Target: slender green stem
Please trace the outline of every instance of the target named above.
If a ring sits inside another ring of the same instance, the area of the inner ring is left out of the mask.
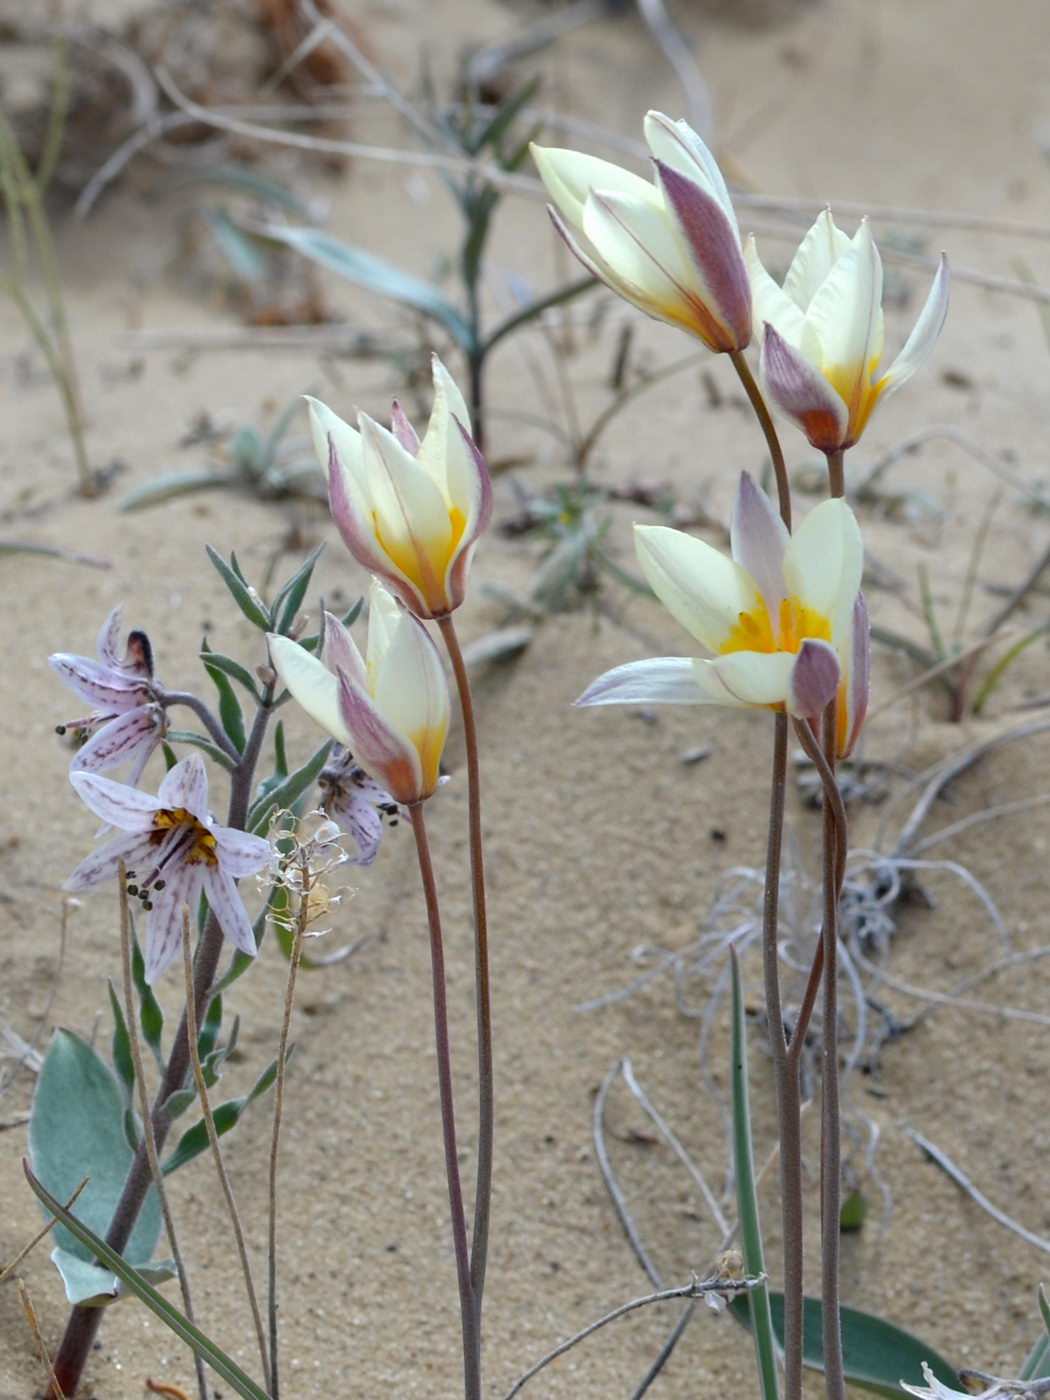
[[[410,809],[430,934],[437,1071],[453,1244],[459,1292],[464,1364],[464,1400],[481,1400],[481,1366],[478,1315],[471,1279],[470,1256],[457,1145],[449,1036],[443,941],[436,883],[426,830],[423,803],[417,803]]]
[[[772,417],[752,372],[742,351],[731,351],[729,355],[761,427],[771,459],[776,483],[779,511],[786,527],[791,530],[791,503],[790,488],[784,456]]]
[[[475,983],[479,1095],[477,1167],[471,1257],[471,1280],[480,1321],[486,1273],[492,1184],[494,1120],[494,1082],[490,968],[477,728],[468,673],[452,618],[451,614],[437,621],[451,662],[460,700],[467,763],[469,840],[475,944]]]

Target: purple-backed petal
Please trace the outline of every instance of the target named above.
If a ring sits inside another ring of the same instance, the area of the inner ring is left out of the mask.
[[[324,648],[323,661],[334,672],[346,672],[360,686],[367,687],[367,670],[365,662],[352,635],[342,622],[332,614],[325,612]]]
[[[225,937],[231,941],[239,950],[250,956],[254,956],[258,950],[251,924],[234,880],[221,866],[210,866],[205,868],[203,876],[204,893]]]
[[[64,683],[103,712],[122,712],[148,702],[152,697],[151,687],[143,680],[123,675],[106,665],[86,657],[59,653],[48,657],[48,664]]]
[[[819,370],[789,345],[770,323],[766,323],[762,344],[760,368],[770,395],[780,410],[787,415],[806,436],[813,447],[826,453],[848,446],[849,422],[847,407]]]
[[[348,472],[341,467],[335,446],[332,441],[328,481],[330,512],[344,543],[357,562],[370,572],[383,578],[411,610],[418,612],[427,607],[417,587],[391,560],[378,542],[371,518],[364,511]]]
[[[355,782],[352,787],[344,788],[339,795],[328,800],[326,804],[326,811],[350,837],[357,847],[357,855],[351,858],[352,864],[367,865],[373,861],[381,844],[382,832],[382,817],[365,795],[363,785]],[[383,792],[368,778],[368,787],[376,792]],[[384,793],[384,797],[389,801],[389,795]]]
[[[664,657],[640,660],[616,667],[596,678],[573,704],[580,707],[615,704],[647,704],[652,703],[699,704],[702,698],[697,689],[691,658]]]
[[[398,442],[413,456],[418,456],[420,447],[420,439],[415,429],[405,414],[398,400],[392,402],[391,421],[391,429]]]
[[[210,829],[215,840],[220,867],[236,880],[255,873],[266,866],[272,854],[270,843],[262,837],[228,827],[213,825]]]
[[[758,585],[773,624],[777,625],[781,601],[787,596],[782,563],[791,536],[769,497],[745,471],[741,477],[734,505],[730,528],[731,550],[734,560],[746,570]]]
[[[98,730],[89,741],[74,754],[71,764],[72,771],[103,772],[135,757],[137,771],[133,771],[129,784],[134,787],[148,758],[161,739],[161,722],[159,708],[154,705],[142,705],[118,716]]]
[[[153,830],[155,813],[166,803],[136,789],[90,772],[78,771],[70,773],[70,781],[81,798],[90,809],[107,823],[124,831],[139,833]]]
[[[802,643],[791,673],[789,693],[786,700],[786,706],[789,713],[799,718],[812,719],[820,715],[837,692],[841,676],[839,660],[834,648],[827,642],[810,638]]]
[[[845,714],[843,718],[844,737],[840,739],[840,757],[846,757],[852,752],[862,728],[867,709],[870,687],[870,627],[867,608],[863,594],[858,594],[854,607],[845,700]]]
[[[208,794],[208,783],[206,770],[201,755],[192,752],[170,769],[163,779],[158,793],[157,802],[161,808],[170,809],[183,808],[199,821],[206,824],[208,820],[207,798]]]
[[[338,679],[340,711],[348,737],[348,744],[360,761],[397,802],[411,805],[430,793],[424,793],[419,753],[406,737],[393,729],[367,693],[352,682],[348,676],[341,674]]]
[[[127,869],[136,870],[141,868],[143,862],[151,860],[152,844],[150,835],[139,833],[124,833],[99,846],[78,865],[63,884],[63,889],[74,893],[94,886],[116,876],[121,861]]]
[[[655,163],[659,182],[685,241],[702,283],[709,308],[723,325],[725,333],[722,343],[711,345],[712,349],[723,351],[742,350],[750,343],[752,332],[750,285],[737,231],[717,198],[671,165],[657,159]]]

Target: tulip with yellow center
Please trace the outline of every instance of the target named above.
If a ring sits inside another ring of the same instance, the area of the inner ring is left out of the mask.
[[[432,362],[434,400],[427,431],[421,440],[395,401],[390,432],[364,413],[358,413],[356,430],[317,399],[308,398],[314,446],[328,479],[331,513],[346,545],[358,562],[383,580],[417,618],[445,617],[463,602],[468,569],[477,540],[491,517],[492,495],[488,468],[472,439],[470,417],[460,391],[436,355]]]
[[[841,500],[827,500],[816,506],[790,536],[766,494],[744,473],[738,491],[731,528],[732,558],[684,532],[664,527],[635,526],[636,556],[651,586],[663,605],[713,656],[709,659],[667,656],[620,665],[596,679],[577,701],[577,705],[670,703],[769,708],[811,721],[819,717],[832,699],[836,699],[836,747],[840,757],[849,753],[857,738],[866,707],[868,687],[868,624],[860,587],[863,564],[862,536],[851,509]]]
[[[928,359],[947,315],[949,280],[947,262],[943,255],[925,304],[903,349],[888,368],[883,369],[884,327],[881,260],[865,219],[851,239],[836,226],[829,210],[821,213],[796,252],[781,288],[760,262],[753,236],[748,238],[744,251],[751,282],[755,331],[761,338],[760,372],[772,400],[800,429],[814,447],[826,453],[842,451],[858,442],[877,403],[901,386]]]
[[[376,580],[371,587],[366,658],[362,657],[349,631],[334,617],[326,613],[322,656],[318,657],[287,637],[269,636],[271,661],[286,688],[319,726],[347,748],[393,801],[409,807],[432,795],[438,784],[440,762],[449,726],[450,705],[448,687],[440,656],[425,628]]]
[[[739,352],[749,343],[752,333],[748,280],[734,211],[721,171],[702,139],[686,124],[654,111],[646,114],[644,130],[655,168],[654,183],[609,162],[569,150],[531,146],[534,160],[553,203],[551,218],[573,253],[593,275],[649,316],[677,325],[717,352]]]

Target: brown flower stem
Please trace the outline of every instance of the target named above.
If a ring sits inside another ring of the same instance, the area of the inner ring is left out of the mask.
[[[54,1364],[59,1395],[73,1399],[106,1309],[75,1305],[71,1310]],[[257,711],[245,748],[232,774],[227,825],[244,830],[251,801],[255,770],[271,712],[272,689],[267,690]],[[144,1144],[134,1156],[104,1242],[120,1253],[127,1245],[153,1178]],[[172,1095],[184,1088],[190,1069],[187,1017],[183,1012],[151,1111],[155,1149],[160,1153],[172,1123],[167,1105]],[[206,1015],[224,942],[222,932],[213,914],[209,913],[195,953],[193,974],[194,1008],[198,1025]]]
[[[494,1122],[494,1074],[487,908],[480,792],[480,770],[476,722],[468,673],[451,614],[437,620],[449,655],[458,691],[463,722],[467,767],[469,813],[468,818],[475,946],[475,983],[479,1096],[477,1166],[471,1255],[471,1281],[480,1322],[486,1272],[491,1199]]]
[[[834,699],[824,712],[823,746],[817,743],[808,724],[796,721],[796,732],[822,779],[824,799],[823,919],[819,959],[823,964],[821,1111],[821,1216],[823,1365],[827,1400],[846,1400],[840,1314],[841,1147],[837,985],[838,911],[848,840],[845,808],[835,778],[837,722]],[[803,1036],[798,1033],[792,1047],[800,1054]]]
[[[784,1276],[784,1400],[801,1400],[803,1380],[804,1303],[803,1240],[803,1186],[801,1162],[801,1085],[799,1064],[789,1058],[782,1003],[779,964],[779,899],[786,785],[788,718],[784,712],[774,715],[774,738],[763,906],[763,967],[767,1023],[772,1055],[779,1130]]]
[[[436,1051],[441,1116],[453,1244],[459,1292],[464,1364],[464,1400],[481,1400],[480,1326],[476,1301],[472,1285],[466,1220],[458,1157],[451,1065],[443,942],[436,883],[426,830],[423,805],[422,801],[412,807],[411,814],[430,935]]]
[[[752,372],[742,351],[732,351],[728,353],[761,427],[770,454],[776,482],[779,511],[786,527],[791,530],[791,507],[790,486],[783,452],[771,415]]]
[[[833,498],[843,498],[845,494],[844,463],[844,450],[840,449],[826,454],[829,476],[829,495]]]

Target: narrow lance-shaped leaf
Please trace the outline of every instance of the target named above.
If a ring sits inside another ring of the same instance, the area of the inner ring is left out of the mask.
[[[197,1328],[134,1268],[106,1245],[103,1239],[63,1205],[61,1201],[44,1187],[26,1164],[24,1168],[30,1186],[46,1208],[79,1242],[82,1249],[91,1257],[100,1259],[172,1332],[194,1350],[217,1375],[234,1389],[245,1400],[271,1400],[266,1391],[258,1385],[225,1353]]]
[[[232,658],[218,652],[213,651],[207,646],[206,642],[202,642],[201,653],[202,661],[209,666],[213,666],[244,687],[253,700],[258,702],[260,698],[254,677],[246,667]]]
[[[235,555],[228,564],[215,549],[209,545],[206,548],[208,556],[243,615],[256,626],[265,631],[269,629],[269,620],[251,592],[236,563]]]
[[[314,548],[293,575],[283,586],[278,593],[271,608],[272,630],[286,636],[301,607],[318,559],[324,547],[323,542]]]
[[[226,734],[239,753],[243,753],[246,741],[246,735],[243,711],[229,678],[221,669],[210,664],[207,653],[202,653],[202,661],[206,671],[216,688],[219,702],[219,717]]]
[[[108,980],[109,997],[114,1019],[114,1029],[112,1041],[113,1063],[124,1094],[125,1103],[129,1105],[134,1090],[135,1076],[134,1064],[129,1033],[123,1009],[117,996],[112,981]]]
[[[232,772],[234,766],[230,756],[209,739],[192,731],[180,730],[169,730],[167,736],[169,743],[187,744],[200,750],[226,771]],[[168,763],[169,768],[174,766],[175,758],[172,754],[172,761]]]
[[[163,1069],[162,1038],[164,1015],[156,996],[145,978],[145,963],[137,938],[132,934],[132,976],[139,1004],[139,1021],[144,1040],[155,1057],[159,1068]]]
[[[266,831],[273,812],[291,808],[318,778],[327,760],[331,747],[331,741],[326,741],[302,767],[274,786],[267,788],[251,807],[246,829],[260,834]]]

